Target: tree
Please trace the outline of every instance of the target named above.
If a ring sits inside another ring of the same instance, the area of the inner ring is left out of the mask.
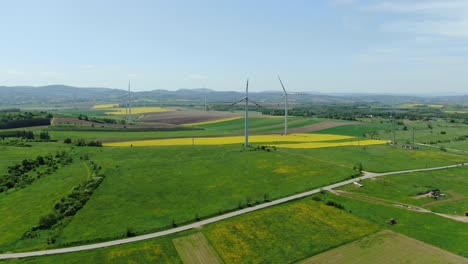
[[[48,229],[49,229],[59,221],[59,214],[58,216],[55,212],[51,212],[46,215],[42,216],[39,221],[39,223],[43,228]]]
[[[50,138],[49,133],[47,131],[44,131],[40,132],[39,138],[42,140],[49,140]]]

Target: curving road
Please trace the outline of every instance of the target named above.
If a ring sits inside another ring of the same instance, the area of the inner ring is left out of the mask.
[[[125,244],[155,238],[188,230],[196,228],[213,223],[237,216],[262,209],[302,198],[318,193],[322,190],[329,190],[350,184],[358,180],[361,180],[390,175],[417,172],[439,170],[453,168],[463,166],[467,164],[463,163],[453,165],[430,168],[380,173],[364,172],[363,176],[333,184],[327,186],[302,193],[290,196],[269,202],[228,213],[222,215],[179,227],[167,230],[134,237],[87,245],[64,248],[46,250],[18,253],[12,253],[0,254],[0,259],[9,259],[30,257],[68,253],[95,249]]]

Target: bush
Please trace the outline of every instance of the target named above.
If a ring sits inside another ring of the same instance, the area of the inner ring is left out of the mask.
[[[333,201],[330,200],[326,202],[326,205],[331,206],[333,206],[339,209],[344,209],[346,208],[342,205]]]
[[[59,221],[59,215],[54,212],[51,212],[46,215],[42,216],[39,221],[40,226],[44,228],[45,229],[49,229]]]
[[[312,200],[319,202],[322,200],[319,196],[314,196],[313,195]]]
[[[135,231],[132,227],[127,227],[126,233],[126,237],[132,237],[136,236],[136,232]]]
[[[66,138],[64,141],[65,144],[71,144],[72,142],[73,141],[69,138]]]

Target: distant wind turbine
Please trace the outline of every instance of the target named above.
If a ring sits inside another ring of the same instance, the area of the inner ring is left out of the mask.
[[[245,142],[244,144],[247,148],[247,146],[251,146],[249,144],[248,138],[249,136],[248,125],[248,108],[249,100],[256,105],[261,108],[261,106],[253,101],[249,99],[248,92],[249,83],[249,79],[247,77],[246,86],[246,96],[238,101],[230,105],[234,105],[239,103],[243,101],[245,101]]]
[[[131,105],[131,94],[130,85],[130,81],[129,79],[128,86],[128,101],[127,106],[128,110],[127,111],[128,115],[127,117],[128,123],[131,123],[132,122]]]
[[[289,94],[287,92],[279,75],[278,74],[278,78],[284,92],[284,96],[282,100],[284,100],[284,113],[285,111],[284,135],[287,135],[288,133],[288,95],[289,95],[293,95],[289,93]]]

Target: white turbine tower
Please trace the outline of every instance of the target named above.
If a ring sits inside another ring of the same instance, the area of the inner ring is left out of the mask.
[[[283,96],[284,104],[285,117],[284,130],[284,135],[287,135],[288,133],[288,94],[285,88],[279,75],[278,74],[278,78],[284,92],[284,98]]]
[[[245,101],[245,141],[244,145],[247,146],[249,146],[248,135],[249,137],[248,124],[248,108],[249,100],[248,91],[249,83],[249,79],[247,79],[246,86],[246,96],[238,101],[230,105],[234,105],[243,101]],[[260,105],[251,100],[250,101],[259,107],[261,107]]]
[[[128,114],[127,118],[129,124],[130,123],[132,122],[131,105],[131,96],[130,85],[130,81],[129,79],[128,86],[128,101],[127,106],[128,110]]]

